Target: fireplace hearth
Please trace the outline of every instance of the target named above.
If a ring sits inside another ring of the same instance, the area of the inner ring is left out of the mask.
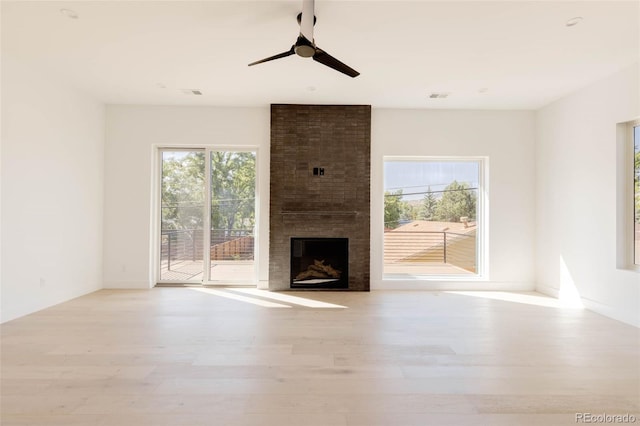
[[[349,261],[348,256],[349,248],[348,238],[291,238],[291,279],[290,288],[325,289],[348,289],[348,267]]]

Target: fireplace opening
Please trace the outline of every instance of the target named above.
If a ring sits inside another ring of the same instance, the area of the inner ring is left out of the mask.
[[[291,275],[290,288],[311,288],[334,289],[348,288],[348,238],[291,238]]]

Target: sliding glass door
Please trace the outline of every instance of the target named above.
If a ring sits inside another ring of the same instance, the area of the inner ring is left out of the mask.
[[[209,151],[210,179],[210,234],[209,255],[210,263],[208,281],[229,281],[252,282],[255,277],[254,251],[255,245],[255,228],[256,156],[255,152]]]
[[[159,280],[163,282],[202,282],[204,269],[203,240],[205,216],[204,211],[206,194],[205,163],[205,150],[161,150],[161,188],[160,271]]]
[[[234,151],[205,148],[192,149],[160,149],[160,188],[159,283],[196,283],[213,284],[254,283],[256,274],[255,260],[255,231],[256,151]]]

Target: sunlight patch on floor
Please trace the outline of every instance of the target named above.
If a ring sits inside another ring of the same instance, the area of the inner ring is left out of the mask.
[[[313,308],[336,308],[345,309],[348,307],[321,301],[291,295],[287,294],[256,289],[248,288],[237,288],[232,291],[259,297],[302,306]]]
[[[539,293],[531,292],[524,293],[516,292],[486,291],[448,291],[445,293],[497,300],[518,303],[545,307],[549,307],[567,309],[583,309],[583,306],[577,304],[573,301],[562,300],[547,296]]]
[[[262,290],[251,288],[232,288],[216,289],[205,287],[187,287],[191,290],[209,294],[242,302],[270,308],[290,308],[297,306],[319,309],[345,309],[348,307],[345,306],[287,294]]]
[[[225,291],[218,290],[209,288],[199,288],[189,287],[190,290],[196,291],[213,295],[230,299],[269,308],[291,308],[291,306],[278,303],[271,302],[264,300],[256,298],[243,296]]]

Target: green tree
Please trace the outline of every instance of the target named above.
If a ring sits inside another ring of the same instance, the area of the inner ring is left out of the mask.
[[[432,220],[435,216],[436,208],[437,210],[438,201],[432,191],[430,185],[427,192],[424,197],[422,207],[421,217],[425,220]]]
[[[640,224],[640,141],[636,141],[634,148],[635,153],[634,160],[634,176],[635,198],[635,223]]]
[[[400,216],[400,221],[404,221],[409,222],[418,219],[420,215],[420,206],[410,202],[401,199],[400,202],[401,215]]]
[[[471,220],[475,219],[476,213],[476,195],[474,191],[469,189],[471,187],[466,183],[459,183],[455,180],[445,188],[443,195],[435,210],[435,220],[449,222],[460,222],[460,218],[466,216]]]
[[[252,230],[255,223],[255,154],[251,152],[234,152],[216,151],[211,153],[211,229],[237,230],[242,229]],[[183,155],[164,156],[162,166],[162,228],[174,230],[183,229],[195,229],[203,227],[203,207],[205,203],[205,152],[190,152]]]
[[[163,158],[162,167],[162,229],[168,230],[195,229],[203,225],[204,187],[205,161],[203,152],[190,152],[184,155],[167,156]]]
[[[211,206],[211,225],[212,229],[236,230],[241,229],[253,229],[255,222],[255,154],[251,152],[236,152],[216,151],[211,154],[211,182],[212,187]]]
[[[392,229],[398,227],[402,211],[402,189],[390,192],[385,190],[384,197],[384,227]]]

